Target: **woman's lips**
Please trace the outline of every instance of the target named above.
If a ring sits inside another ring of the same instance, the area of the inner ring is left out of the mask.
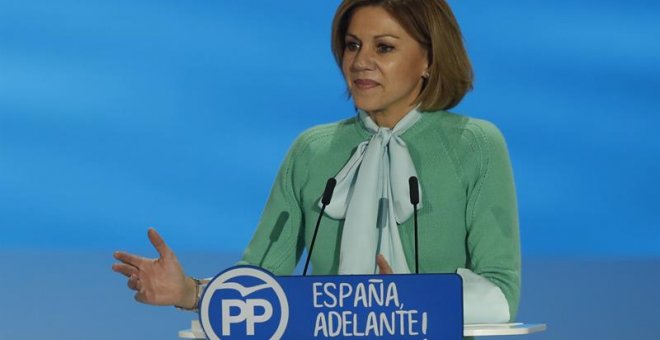
[[[379,85],[379,83],[375,81],[367,79],[357,79],[353,81],[353,82],[358,89],[365,90],[373,88]]]

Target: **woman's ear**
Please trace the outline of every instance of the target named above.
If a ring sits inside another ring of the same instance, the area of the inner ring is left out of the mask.
[[[430,77],[430,73],[429,73],[428,69],[424,71],[422,75],[422,78],[427,79]]]

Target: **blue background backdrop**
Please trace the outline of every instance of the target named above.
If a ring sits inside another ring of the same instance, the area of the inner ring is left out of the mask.
[[[102,333],[95,338],[175,338],[177,329],[186,328],[192,315],[133,303],[121,277],[110,271],[112,250],[122,249],[154,256],[145,235],[147,226],[155,226],[178,253],[190,274],[211,275],[236,261],[251,236],[281,160],[293,139],[307,127],[349,117],[354,113],[329,48],[330,22],[339,1],[97,1],[0,0],[0,272],[0,338],[87,337],[93,329]],[[654,131],[659,122],[660,54],[660,3],[652,0],[519,2],[467,1],[450,1],[461,24],[476,73],[475,90],[453,111],[493,121],[508,139],[519,199],[524,270],[521,321],[549,323],[550,331],[530,338],[621,338],[630,333],[652,337],[651,325],[660,313],[660,231],[658,223],[660,139]],[[602,323],[597,330],[583,324]],[[29,326],[38,317],[41,325]]]

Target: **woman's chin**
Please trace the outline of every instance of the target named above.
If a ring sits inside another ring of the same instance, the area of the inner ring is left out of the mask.
[[[377,105],[376,103],[370,103],[367,101],[354,100],[354,106],[363,111],[371,113],[381,111],[382,109],[381,105]]]

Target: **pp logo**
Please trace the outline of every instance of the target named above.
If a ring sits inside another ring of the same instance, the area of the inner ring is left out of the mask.
[[[207,287],[200,302],[200,321],[203,329],[209,339],[241,339],[245,338],[280,339],[284,333],[287,325],[289,314],[288,302],[285,293],[273,276],[257,267],[239,266],[223,272],[214,278]]]

